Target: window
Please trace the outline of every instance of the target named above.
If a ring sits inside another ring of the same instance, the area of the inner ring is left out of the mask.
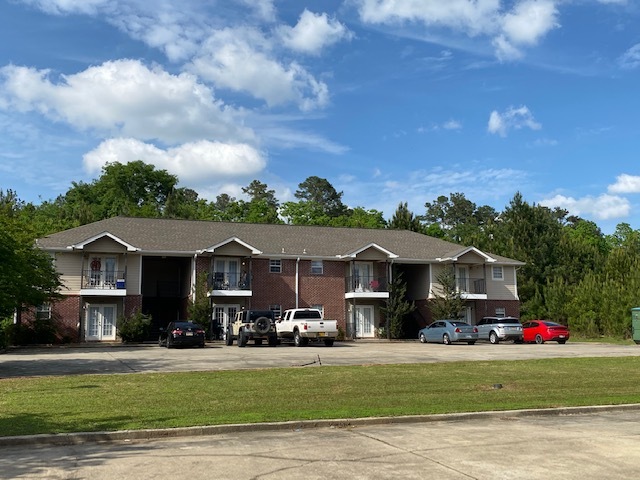
[[[36,308],[36,319],[39,320],[47,320],[51,319],[51,304],[49,303],[43,303],[45,304],[38,305]]]
[[[323,273],[323,261],[321,260],[312,260],[311,263],[311,274],[320,275],[324,274]]]
[[[311,305],[311,307],[309,308],[315,309],[320,311],[323,316],[324,316],[324,309],[323,305],[319,304],[314,304],[316,305]]]
[[[503,307],[499,307],[495,309],[495,313],[497,317],[501,317],[501,318],[506,316],[506,309]]]
[[[501,281],[504,280],[503,270],[503,266],[493,266],[492,271],[492,276],[493,280]]]
[[[271,259],[270,261],[269,268],[269,272],[272,273],[281,273],[282,271],[281,260],[279,259]]]
[[[272,304],[274,305],[269,305],[269,310],[273,312],[274,314],[274,316],[277,320],[280,316],[281,318],[281,314],[282,308],[281,310],[281,305],[277,304]]]

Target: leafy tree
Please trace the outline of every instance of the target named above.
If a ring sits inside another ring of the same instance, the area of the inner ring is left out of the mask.
[[[447,265],[436,277],[437,283],[439,287],[435,288],[432,292],[435,298],[430,301],[429,307],[434,319],[455,319],[462,318],[466,303],[462,297],[457,287],[454,268]]]
[[[343,192],[337,192],[328,180],[315,176],[309,176],[306,180],[299,184],[299,188],[295,193],[295,197],[301,201],[315,206],[323,214],[329,217],[338,217],[347,213],[347,208],[342,202]]]
[[[337,217],[328,220],[328,225],[336,227],[366,228],[377,229],[381,229],[386,227],[386,221],[384,218],[383,213],[374,209],[366,210],[361,207],[356,207],[352,209],[349,209],[347,214]]]
[[[422,233],[424,232],[424,228],[420,222],[408,208],[407,202],[401,203],[398,206],[391,220],[388,224],[387,228],[391,229],[406,230]]]
[[[406,329],[407,316],[415,310],[415,306],[413,302],[408,301],[406,297],[407,286],[402,277],[402,272],[393,272],[395,273],[389,287],[389,297],[384,306],[380,308],[385,317],[385,330],[388,339],[404,338]]]
[[[213,310],[209,297],[207,295],[207,275],[206,272],[199,275],[195,287],[195,298],[191,300],[187,308],[189,320],[202,326],[209,333],[211,318],[212,320]]]
[[[168,194],[163,210],[164,217],[182,219],[195,220],[208,219],[212,214],[212,209],[204,199],[200,199],[197,192],[188,188],[175,188]]]

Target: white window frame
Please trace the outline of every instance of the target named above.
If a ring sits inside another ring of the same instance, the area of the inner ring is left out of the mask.
[[[51,320],[52,316],[52,312],[51,303],[47,302],[41,304],[36,307],[36,318],[40,320]]]
[[[269,272],[272,273],[282,273],[282,266],[281,259],[270,259],[269,262]]]
[[[495,316],[498,317],[502,318],[506,317],[506,308],[504,307],[496,307],[495,312]]]
[[[310,271],[312,275],[323,275],[324,271],[323,266],[323,261],[321,260],[312,260],[311,263],[311,267]]]
[[[268,309],[274,313],[274,316],[277,320],[282,314],[282,306],[279,304],[271,304]]]
[[[314,304],[316,305],[311,305],[311,307],[310,308],[319,310],[320,311],[322,316],[324,317],[324,306],[321,304]]]
[[[504,281],[504,268],[501,266],[492,266],[492,280],[497,281]]]

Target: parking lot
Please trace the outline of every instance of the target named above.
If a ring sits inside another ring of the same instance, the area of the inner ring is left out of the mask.
[[[247,347],[227,346],[220,342],[208,343],[205,348],[184,348],[168,349],[151,344],[129,346],[120,344],[11,349],[0,356],[0,378],[27,376],[124,373],[252,369],[284,367],[300,367],[383,364],[426,363],[460,361],[515,360],[566,357],[640,356],[640,346],[569,342],[564,345],[549,342],[541,345],[504,343],[494,345],[481,341],[474,345],[456,344],[452,345],[422,344],[417,341],[394,342],[380,341],[356,341],[352,342],[337,342],[332,348],[314,344],[306,347],[295,347],[291,345],[280,345],[276,347],[247,345]]]

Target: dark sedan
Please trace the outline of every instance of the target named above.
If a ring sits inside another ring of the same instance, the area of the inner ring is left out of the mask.
[[[201,326],[191,322],[170,322],[166,329],[160,328],[159,345],[169,348],[176,346],[195,346],[204,347],[205,343],[205,331]]]

